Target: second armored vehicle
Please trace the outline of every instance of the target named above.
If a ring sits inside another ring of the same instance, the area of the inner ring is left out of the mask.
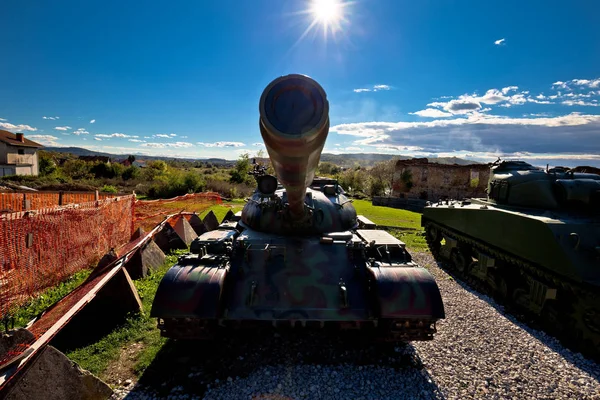
[[[464,201],[445,201],[425,207],[422,218],[430,248],[436,257],[449,266],[461,277],[477,284],[483,290],[496,295],[506,303],[518,306],[546,325],[549,330],[556,333],[587,354],[596,357],[600,356],[600,175],[575,172],[562,168],[545,170],[521,161],[501,161],[491,166],[486,199],[472,199]]]

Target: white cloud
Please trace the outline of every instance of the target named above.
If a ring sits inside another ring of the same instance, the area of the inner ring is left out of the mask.
[[[0,118],[0,121],[6,121],[6,119],[2,118]]]
[[[504,152],[527,151],[535,153],[540,152],[596,152],[600,153],[600,142],[597,138],[597,133],[600,128],[600,115],[587,115],[576,113],[554,117],[532,118],[517,118],[476,113],[462,117],[422,122],[367,122],[336,125],[329,130],[338,134],[355,136],[360,139],[354,141],[355,145],[417,147],[430,152],[462,150],[471,151],[500,151]]]
[[[145,143],[145,141],[144,140],[136,139],[128,139],[129,142],[140,143]]]
[[[54,128],[55,130],[66,131],[72,129],[70,126],[59,126]]]
[[[501,45],[505,44],[505,38],[504,38],[494,41],[494,44],[497,45]]]
[[[221,142],[207,143],[199,142],[196,144],[206,147],[241,147],[245,146],[245,144],[241,142]]]
[[[57,116],[51,117],[43,116],[42,118],[45,120],[57,120],[61,118]]]
[[[37,128],[32,127],[28,125],[22,124],[15,125],[7,122],[0,122],[0,127],[4,128],[10,131],[16,132],[31,131],[37,131]]]
[[[170,134],[169,135],[169,136],[174,137],[178,136],[177,135],[173,133],[172,133]]]
[[[552,84],[552,88],[557,89],[555,88],[569,89],[566,82],[561,81],[557,81]]]
[[[98,141],[102,141],[102,139],[98,137],[94,137],[95,140]]]
[[[374,85],[373,88],[374,91],[385,90],[390,90],[392,86],[381,84],[378,85]]]
[[[185,142],[176,142],[174,143],[144,143],[140,145],[141,147],[160,148],[168,148],[166,147],[175,148],[187,148],[195,146],[191,143]]]
[[[505,95],[510,91],[514,91],[518,90],[518,86],[511,86],[503,88],[502,87],[501,93]]]
[[[260,146],[264,147],[265,146],[263,142],[258,142],[251,144],[254,146]]]
[[[96,121],[97,120],[94,119],[90,120],[90,124],[94,124]]]
[[[600,88],[600,78],[596,78],[598,79],[589,80],[585,79],[574,79],[571,81],[574,85],[581,86],[585,86],[591,88]]]
[[[83,128],[79,128],[71,133],[78,136],[80,135],[84,135],[89,134],[89,132]]]
[[[25,137],[44,145],[53,146],[59,144],[56,142],[60,139],[58,137],[50,135],[29,135]]]
[[[187,137],[189,136],[180,136],[180,138],[185,139],[189,138]]]
[[[95,136],[98,138],[129,138],[129,137],[133,138],[137,138],[139,136],[131,136],[126,134],[120,133],[114,133],[110,134],[96,134]]]
[[[437,118],[440,117],[449,117],[453,116],[453,114],[448,112],[446,112],[436,109],[430,108],[426,108],[428,109],[417,111],[418,112],[408,113],[413,115],[417,115],[421,117]]]
[[[390,90],[393,88],[391,86],[383,84],[376,84],[378,85],[374,85],[370,88],[361,88],[354,89],[352,90],[356,93],[369,92],[385,91]]]
[[[561,104],[569,106],[591,106],[596,107],[600,106],[600,104],[596,101],[588,102],[590,101],[578,100],[566,100],[561,102]]]
[[[170,138],[170,135],[168,134],[155,134],[151,136],[154,138]]]

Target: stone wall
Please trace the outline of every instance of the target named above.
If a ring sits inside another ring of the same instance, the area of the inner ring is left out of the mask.
[[[400,160],[396,163],[396,170],[393,191],[394,196],[433,201],[448,198],[458,199],[474,197],[486,197],[486,190],[489,177],[490,164],[450,165],[431,163],[425,157],[420,159]]]

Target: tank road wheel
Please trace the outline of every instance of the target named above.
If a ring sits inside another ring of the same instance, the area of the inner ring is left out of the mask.
[[[566,326],[569,331],[569,338],[578,349],[585,350],[586,353],[591,353],[595,358],[600,359],[600,298],[588,296],[586,297],[578,296],[573,300],[571,312],[571,323]]]
[[[441,242],[442,236],[440,232],[436,227],[431,224],[427,224],[425,228],[425,232],[426,240],[428,244],[431,251],[435,258],[438,258],[440,247],[441,249]]]
[[[450,257],[455,269],[463,276],[465,276],[469,273],[473,260],[472,254],[469,248],[465,246],[460,246],[452,250],[451,257]]]

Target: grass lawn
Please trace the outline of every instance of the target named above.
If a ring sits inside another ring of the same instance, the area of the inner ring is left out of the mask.
[[[406,210],[380,206],[373,206],[370,200],[354,200],[353,204],[358,214],[362,214],[363,215],[378,225],[420,229],[421,214]]]
[[[213,211],[219,222],[221,222],[224,217],[229,210],[231,210],[235,213],[242,210],[243,207],[246,202],[242,199],[235,199],[231,201],[225,201],[220,205],[214,205],[203,211],[199,214],[201,218],[205,218],[204,217],[208,212]]]

